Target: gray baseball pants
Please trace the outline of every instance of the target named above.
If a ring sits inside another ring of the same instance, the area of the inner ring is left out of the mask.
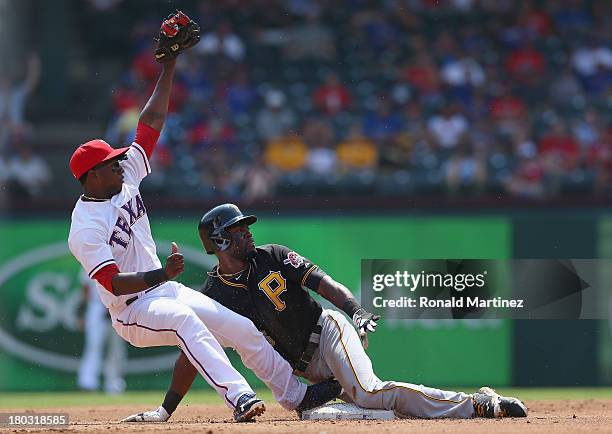
[[[470,418],[474,416],[474,412],[471,395],[460,392],[447,391],[419,385],[394,381],[382,381],[374,373],[371,361],[362,347],[360,339],[352,323],[342,313],[332,310],[324,310],[322,314],[322,330],[319,344],[304,375],[305,378],[314,383],[335,377],[343,387],[346,396],[357,405],[364,408],[393,410],[397,417],[406,418]]]

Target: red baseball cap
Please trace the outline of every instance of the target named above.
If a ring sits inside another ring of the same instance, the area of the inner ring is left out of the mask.
[[[73,176],[78,180],[82,175],[95,166],[101,163],[120,156],[128,151],[129,147],[114,149],[106,142],[100,139],[96,139],[86,142],[78,147],[71,156],[69,165]]]

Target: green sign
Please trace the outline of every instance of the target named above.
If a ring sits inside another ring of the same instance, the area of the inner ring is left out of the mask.
[[[70,389],[76,386],[75,376],[83,346],[83,334],[78,307],[80,301],[79,266],[66,247],[69,221],[3,221],[0,232],[0,390],[33,390]],[[308,257],[336,279],[358,294],[360,281],[360,262],[362,258],[505,258],[509,256],[510,232],[508,223],[503,219],[374,217],[330,218],[279,218],[262,216],[252,228],[257,244],[274,243],[284,244]],[[507,385],[510,380],[510,330],[507,323],[500,321],[408,321],[383,319],[377,333],[371,338],[368,352],[372,358],[376,372],[381,378],[435,385],[471,385],[486,384]],[[161,259],[170,253],[169,243],[176,240],[186,259],[186,271],[179,279],[188,286],[199,288],[205,280],[206,272],[215,262],[214,257],[204,254],[197,236],[198,217],[156,219],[151,222]],[[129,388],[166,388],[177,352],[175,348],[138,349],[130,347],[125,368]],[[230,358],[254,386],[261,384],[243,367],[234,353],[230,351]],[[493,370],[476,369],[475,360],[497,368]]]
[[[57,236],[68,233],[66,224],[57,222],[2,225],[0,238],[3,242],[2,257],[0,264],[0,285],[2,297],[0,308],[0,370],[10,371],[12,375],[0,375],[0,389],[23,389],[72,388],[78,367],[83,346],[83,333],[81,303],[83,291],[79,279],[80,266],[69,252],[66,242]],[[172,348],[142,350],[131,347],[129,359],[123,368],[125,375],[154,374],[171,368],[176,358],[176,350]],[[205,274],[216,262],[210,257],[201,254],[200,248],[182,244],[181,249],[185,256],[188,271],[181,276],[182,282],[195,287],[200,285]],[[170,241],[158,239],[158,253],[170,252]],[[28,232],[26,245],[20,248],[19,240],[24,232]]]
[[[601,333],[599,333],[600,351],[599,350],[600,357],[599,364],[602,381],[606,384],[612,384],[612,298],[610,299],[601,301],[604,305],[609,306],[610,314],[608,321],[600,321],[600,327]],[[600,219],[598,239],[599,237],[599,258],[612,258],[612,218]],[[602,282],[612,282],[612,270],[608,269],[603,269],[600,277]]]

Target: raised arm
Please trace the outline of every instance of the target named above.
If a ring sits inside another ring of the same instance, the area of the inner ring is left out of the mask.
[[[200,27],[181,11],[177,11],[177,13],[168,17],[162,23],[158,39],[158,44],[155,54],[156,60],[162,64],[162,70],[153,92],[140,115],[136,138],[136,142],[143,147],[149,158],[152,154],[155,144],[164,124],[168,112],[168,108],[173,81],[176,59],[178,55],[198,42],[200,38]]]
[[[163,127],[168,112],[168,108],[173,81],[176,59],[173,59],[163,64],[161,73],[151,96],[140,114],[139,122],[147,125],[159,132]]]

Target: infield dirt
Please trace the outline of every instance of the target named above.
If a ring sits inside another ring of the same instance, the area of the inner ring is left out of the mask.
[[[36,409],[35,413],[50,412],[68,412],[70,416],[70,426],[56,429],[52,432],[83,433],[108,433],[118,432],[161,433],[165,432],[180,433],[251,433],[255,434],[298,433],[351,433],[377,433],[426,432],[478,433],[553,432],[612,432],[612,399],[589,399],[560,401],[545,400],[527,402],[530,411],[529,418],[522,419],[421,420],[417,419],[388,421],[300,421],[294,413],[286,411],[276,404],[268,404],[268,410],[257,422],[238,424],[233,422],[230,410],[220,405],[184,405],[177,410],[169,422],[153,424],[117,423],[118,420],[132,413],[148,410],[131,406],[110,406]],[[49,432],[49,429],[14,427],[0,430],[6,432]],[[11,409],[12,412],[33,411],[26,409]]]

